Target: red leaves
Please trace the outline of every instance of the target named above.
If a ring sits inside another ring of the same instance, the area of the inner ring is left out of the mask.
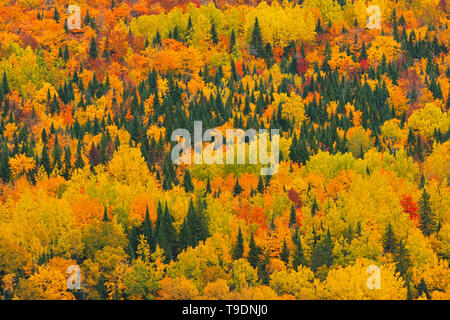
[[[401,204],[405,213],[408,213],[411,221],[417,221],[419,220],[419,216],[417,212],[418,210],[417,204],[413,201],[411,195],[402,195],[401,198]]]
[[[295,191],[296,190],[290,189],[287,194],[289,199],[293,202],[294,206],[296,209],[300,209],[302,206],[302,200],[300,194]]]
[[[297,71],[299,75],[304,75],[308,69],[309,63],[305,58],[301,57],[297,62]]]
[[[360,60],[360,64],[361,70],[362,68],[365,72],[368,68],[368,60],[366,59],[362,59]]]

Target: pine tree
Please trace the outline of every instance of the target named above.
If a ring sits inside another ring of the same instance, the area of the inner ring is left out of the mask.
[[[397,242],[393,230],[391,223],[389,222],[385,232],[382,239],[383,243],[383,247],[384,253],[394,253],[396,249]]]
[[[105,206],[102,220],[104,222],[109,222],[109,220],[107,210]]]
[[[207,182],[205,190],[205,194],[208,194],[212,192],[210,184],[210,180],[208,176],[207,181]]]
[[[99,295],[101,301],[102,300],[107,300],[108,298],[108,291],[106,286],[105,285],[105,280],[103,276],[104,275],[100,275],[98,280],[97,282],[96,289]]]
[[[154,237],[153,224],[151,220],[149,214],[149,210],[147,206],[146,208],[146,212],[144,220],[142,226],[142,232],[145,237],[150,248],[151,252],[154,252],[156,248],[155,240]]]
[[[301,240],[298,233],[298,229],[297,229],[294,234],[293,239],[292,239],[295,246],[292,263],[294,269],[297,270],[299,265],[306,265],[306,261],[304,256],[304,252],[302,247]]]
[[[248,260],[251,266],[255,268],[259,265],[260,261],[259,255],[261,254],[261,250],[260,248],[256,246],[254,239],[253,233],[252,232],[249,244],[249,247]]]
[[[53,16],[53,19],[57,22],[59,22],[60,16],[58,11],[55,5]]]
[[[78,169],[82,169],[84,167],[84,163],[81,152],[81,143],[79,140],[78,142],[76,155],[75,166]]]
[[[236,182],[233,190],[233,195],[236,196],[240,194],[243,190],[241,186],[239,184],[238,178],[236,178]]]
[[[211,37],[211,41],[212,40],[214,44],[218,44],[219,42],[218,36],[215,28],[215,24],[213,22],[210,30]]]
[[[194,186],[192,182],[189,170],[186,170],[185,173],[183,182],[182,186],[184,187],[186,193],[193,192],[194,190]]]
[[[319,209],[316,198],[314,198],[311,208],[311,216],[314,216]]]
[[[93,36],[92,35],[89,51],[89,56],[94,59],[98,57],[97,45],[95,40]]]
[[[183,223],[180,229],[179,239],[179,243],[178,246],[180,250],[181,251],[185,250],[187,247],[192,246],[193,241],[191,231],[188,223],[186,219],[184,219]]]
[[[280,259],[287,265],[289,262],[289,258],[290,254],[289,250],[287,246],[286,239],[284,239],[283,244],[282,250],[280,254]]]
[[[264,193],[264,187],[265,189],[264,183],[261,176],[259,176],[259,179],[257,189],[260,194]]]
[[[251,40],[250,45],[250,53],[255,56],[258,57],[264,58],[264,44],[261,31],[257,17],[255,19]]]
[[[236,39],[234,29],[233,29],[231,33],[230,40],[229,52],[231,55],[235,49],[236,43]]]
[[[332,253],[333,249],[333,245],[331,237],[329,229],[325,237],[313,248],[311,256],[311,268],[315,273],[319,267],[323,265],[330,267],[333,262],[333,255]]]
[[[295,226],[296,227],[298,226],[297,219],[296,210],[294,206],[292,204],[290,213],[289,226],[290,228]]]
[[[429,236],[436,231],[436,224],[435,217],[430,205],[430,196],[424,188],[420,199],[418,204],[419,206],[418,211],[420,218],[420,228],[425,236]]]
[[[257,273],[260,280],[263,285],[268,285],[270,280],[269,272],[268,268],[270,264],[270,260],[269,251],[266,251],[265,257],[264,260],[259,263],[257,267]]]
[[[428,289],[425,281],[424,278],[421,278],[421,280],[418,286],[417,287],[417,293],[418,297],[420,297],[425,293],[427,299],[430,300],[431,298],[431,297],[430,293]]]
[[[42,165],[48,175],[50,175],[52,171],[49,154],[48,155],[48,150],[46,145],[44,145],[43,150],[41,154],[40,164]]]
[[[394,254],[394,261],[396,265],[396,272],[398,272],[403,276],[405,275],[411,265],[410,256],[410,254],[405,245],[403,241],[404,240],[400,240],[398,244],[397,248]]]
[[[240,259],[243,257],[244,249],[244,242],[242,234],[240,227],[238,233],[238,234],[235,245],[233,246],[231,254],[232,254],[232,259],[235,260]]]

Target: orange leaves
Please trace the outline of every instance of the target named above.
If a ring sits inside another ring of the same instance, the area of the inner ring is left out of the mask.
[[[74,224],[78,227],[82,227],[90,224],[95,221],[99,221],[102,217],[104,212],[104,208],[97,199],[91,199],[85,195],[80,195],[80,197],[75,200],[72,204],[72,217],[74,220]]]
[[[162,41],[162,49],[148,49],[144,53],[147,58],[150,61],[150,65],[154,67],[158,71],[164,73],[168,71],[179,71],[188,74],[196,74],[203,65],[203,56],[201,52],[194,47],[187,47],[182,43],[172,39],[166,39]]]
[[[155,202],[153,198],[149,195],[144,193],[136,197],[133,201],[130,206],[130,217],[134,219],[137,219],[140,223],[144,220],[147,208],[148,208],[149,212],[150,219],[154,222],[156,221],[156,213]]]
[[[10,164],[13,177],[17,178],[21,176],[22,174],[26,174],[35,168],[36,165],[33,158],[28,157],[24,154],[19,154],[10,159]]]

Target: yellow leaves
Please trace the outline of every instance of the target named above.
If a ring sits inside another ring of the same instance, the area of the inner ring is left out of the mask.
[[[371,134],[369,129],[365,130],[363,127],[359,126],[357,127],[353,127],[348,130],[346,136],[347,136],[348,144],[349,151],[356,157],[360,156],[361,152],[365,152],[370,149],[371,145],[370,134]]]
[[[395,142],[400,140],[406,135],[405,131],[400,128],[400,122],[399,120],[394,118],[394,119],[389,120],[384,122],[382,126],[381,125],[381,130],[382,134],[390,139]]]
[[[16,133],[18,127],[17,126],[15,123],[7,123],[5,127],[4,135],[9,139],[7,140],[12,140],[14,133]]]
[[[335,23],[333,22],[338,22],[343,20],[343,16],[340,5],[336,1],[330,0],[307,0],[302,4],[306,7],[311,8],[315,8],[319,9],[323,23],[329,24],[327,22]]]
[[[343,74],[347,75],[355,71],[359,68],[359,64],[353,61],[352,57],[347,55],[346,51],[340,52],[339,46],[333,46],[332,49],[331,59],[329,62],[331,69],[338,69],[338,71],[342,74]]]
[[[33,158],[28,157],[24,154],[18,154],[11,158],[10,160],[10,164],[13,177],[16,178],[20,177],[22,174],[26,174],[35,168],[35,163]]]
[[[121,145],[118,149],[114,154],[113,158],[109,161],[109,170],[112,176],[116,181],[130,185],[138,184],[139,183],[144,185],[147,180],[148,182],[149,171],[144,159],[139,149],[130,147],[127,145]]]
[[[388,63],[392,61],[398,57],[401,51],[401,47],[399,43],[391,36],[378,36],[371,42],[370,47],[367,51],[368,57],[368,61],[371,63],[381,63],[384,54]]]
[[[376,265],[378,264],[365,259],[357,259],[354,265],[343,267],[340,266],[334,269],[330,270],[322,288],[318,292],[319,297],[323,299],[350,300],[402,300],[406,299],[406,289],[402,280],[395,272],[395,266],[391,265],[378,265],[380,269],[380,279],[381,289],[369,289],[367,285],[367,281],[370,275],[367,272],[367,268],[371,265]]]
[[[229,292],[229,288],[226,280],[224,279],[217,279],[217,280],[213,282],[209,282],[205,287],[203,291],[203,294],[206,299],[215,300],[223,300],[228,299]]]
[[[313,40],[315,35],[315,20],[310,11],[296,5],[295,6],[285,3],[281,6],[276,0],[270,5],[263,1],[255,8],[248,11],[245,20],[245,28],[248,40],[251,36],[255,20],[257,16],[264,41],[271,43],[273,48],[274,46],[286,47],[291,40],[303,41],[305,42]]]
[[[447,260],[438,260],[437,258],[432,262],[417,268],[416,267],[412,269],[412,279],[416,286],[420,283],[423,277],[428,289],[434,299],[434,294],[440,291],[446,292],[448,298],[450,286],[450,269]]]
[[[450,124],[450,118],[447,112],[443,112],[436,104],[432,103],[427,103],[424,108],[414,111],[408,120],[408,126],[413,129],[419,130],[419,132],[427,137],[431,137],[435,130],[440,130],[443,135],[449,130]]]
[[[164,137],[166,133],[165,132],[165,128],[163,127],[158,126],[154,124],[153,124],[148,128],[147,132],[147,136],[150,138],[156,139],[154,140],[157,141],[161,138],[159,137]]]
[[[66,274],[60,270],[50,265],[39,266],[37,271],[27,279],[22,279],[19,283],[16,292],[15,298],[29,300],[74,300],[75,298],[71,292],[67,291]]]
[[[424,163],[424,170],[426,178],[433,178],[443,181],[441,180],[447,179],[447,182],[450,178],[450,141],[446,141],[445,143],[441,144],[435,143],[433,147],[433,151],[426,159]]]
[[[166,277],[161,280],[160,285],[160,289],[158,293],[162,300],[191,300],[195,298],[200,294],[194,283],[190,280],[183,277],[173,279]]]
[[[299,266],[298,271],[291,270],[287,271],[284,270],[273,273],[270,277],[270,286],[278,295],[289,294],[294,296],[298,299],[315,299],[315,287],[313,283],[314,281],[314,274],[308,267]]]

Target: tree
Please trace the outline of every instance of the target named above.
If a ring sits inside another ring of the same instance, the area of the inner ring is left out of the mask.
[[[424,235],[429,236],[436,231],[436,221],[430,205],[430,196],[424,188],[421,197],[419,201],[419,207],[418,211],[420,218],[420,228],[424,234]]]
[[[429,291],[427,287],[427,285],[424,279],[425,278],[421,278],[421,280],[418,286],[417,287],[417,293],[418,297],[421,297],[424,293],[426,297],[429,301],[431,298],[431,296]]]
[[[98,57],[97,45],[95,40],[93,36],[92,36],[90,44],[89,52],[89,56],[94,59]]]
[[[294,234],[293,239],[292,239],[295,246],[292,263],[294,269],[297,270],[300,265],[306,265],[306,261],[304,255],[303,249],[302,247],[301,240],[298,233],[298,229],[297,229]]]
[[[233,190],[233,195],[236,196],[240,194],[243,190],[241,186],[240,187],[238,178],[236,178],[236,182],[234,187]]]
[[[259,257],[261,253],[261,249],[260,248],[256,246],[254,239],[253,233],[252,232],[249,244],[249,247],[248,260],[251,266],[255,268],[259,265],[260,261],[260,257]]]
[[[186,170],[185,173],[182,185],[187,193],[195,191],[194,190],[194,186],[191,180],[191,178],[189,170]]]
[[[212,40],[214,44],[218,44],[219,42],[218,36],[216,30],[215,25],[213,22],[211,28],[210,32],[211,36],[211,40]]]
[[[296,211],[296,210],[293,204],[291,207],[289,223],[289,227],[298,226]]]
[[[313,248],[311,256],[311,268],[315,273],[318,269],[318,268],[324,265],[329,268],[333,262],[333,254],[332,252],[334,247],[331,238],[330,232],[328,229],[327,233],[319,243]]]
[[[244,242],[242,234],[240,227],[239,229],[236,241],[231,251],[232,257],[233,260],[237,260],[242,258],[243,257],[244,249]]]
[[[257,16],[255,19],[251,40],[250,45],[250,52],[251,54],[256,56],[257,57],[264,58],[264,42],[262,36],[261,30],[259,24]]]
[[[287,265],[289,262],[289,258],[290,254],[289,250],[287,246],[286,239],[284,239],[283,244],[282,250],[280,254],[280,259]]]
[[[396,249],[397,242],[393,231],[392,224],[389,222],[385,232],[382,239],[383,241],[383,247],[384,253],[394,253]]]
[[[396,265],[396,272],[399,272],[404,277],[406,273],[411,266],[410,255],[409,251],[406,247],[403,240],[400,240],[400,241],[394,254],[394,261]]]
[[[104,211],[104,212],[102,220],[104,222],[109,222],[109,220],[107,210],[105,206]]]
[[[57,22],[59,22],[60,16],[58,11],[56,7],[57,6],[55,6],[53,14],[53,19]]]

